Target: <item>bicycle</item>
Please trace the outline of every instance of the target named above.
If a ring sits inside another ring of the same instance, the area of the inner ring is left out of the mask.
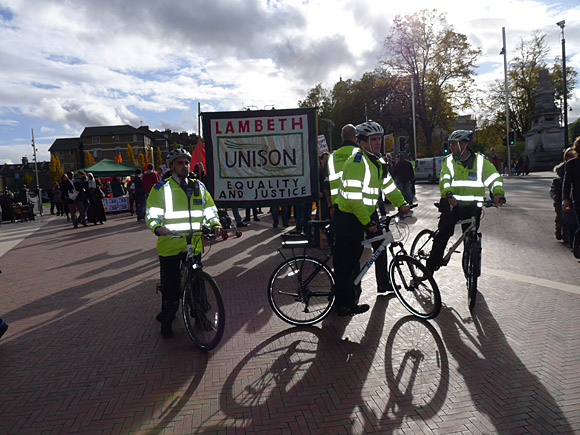
[[[295,325],[310,325],[318,322],[325,318],[333,308],[335,300],[334,288],[335,282],[334,274],[327,263],[333,255],[334,249],[330,236],[331,220],[311,221],[311,225],[323,227],[326,238],[329,242],[330,252],[322,259],[307,255],[309,242],[306,237],[283,235],[282,248],[292,248],[292,257],[286,257],[281,249],[277,250],[285,260],[274,271],[269,279],[268,290],[269,303],[277,316],[286,322]],[[385,233],[360,242],[363,246],[381,240],[380,246],[364,266],[353,282],[356,287],[382,252],[388,247],[392,257],[388,271],[395,294],[404,307],[415,316],[425,319],[435,318],[441,309],[441,300],[439,290],[435,281],[424,265],[407,254],[402,243],[394,241],[393,236],[389,229],[390,220],[395,216],[387,216],[380,219],[379,224]],[[297,254],[293,251],[297,248],[303,248],[302,254]]]
[[[443,267],[447,265],[453,253],[460,252],[456,250],[463,241],[465,245],[462,260],[462,266],[466,280],[468,296],[468,305],[470,312],[474,309],[477,296],[477,282],[481,272],[481,242],[482,234],[477,231],[477,218],[473,216],[470,218],[458,221],[457,224],[469,224],[467,228],[456,242],[451,246],[443,257],[439,267]],[[424,229],[418,233],[411,245],[410,255],[425,264],[431,253],[433,245],[433,241],[439,232],[439,230]],[[488,208],[496,205],[492,200],[482,201],[482,206]],[[439,210],[439,202],[434,204]]]
[[[171,238],[186,238],[187,246],[186,256],[181,265],[180,274],[180,291],[182,295],[181,306],[184,323],[189,336],[195,345],[204,350],[212,350],[219,344],[225,329],[225,307],[218,284],[207,272],[203,271],[200,256],[195,256],[192,241],[194,234],[204,234],[203,230],[197,231],[190,230],[186,236],[179,234],[173,234]]]

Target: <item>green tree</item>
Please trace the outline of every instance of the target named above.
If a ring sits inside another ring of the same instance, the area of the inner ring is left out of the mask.
[[[548,70],[549,78],[555,92],[556,103],[561,105],[561,100],[563,92],[561,62],[556,60],[550,72],[546,60],[549,53],[549,48],[546,41],[546,35],[539,31],[534,31],[529,39],[521,38],[515,49],[515,54],[508,66],[509,100],[510,126],[516,133],[517,142],[525,142],[525,133],[531,129],[531,116],[535,106],[535,95],[538,89],[540,75],[542,70]],[[501,137],[505,137],[505,92],[503,80],[498,80],[486,91],[487,99],[482,106],[490,108],[483,114],[490,124],[496,124],[496,129],[501,132]],[[569,86],[566,87],[570,96],[576,84],[576,73],[572,68],[567,67],[567,80],[570,76]]]
[[[580,137],[580,118],[577,119],[577,120],[570,124],[568,129],[569,139],[569,143],[572,144],[576,139]]]
[[[423,10],[409,15],[395,17],[389,33],[384,42],[384,57],[380,64],[389,71],[401,77],[413,78],[416,100],[416,111],[418,122],[427,147],[431,147],[433,140],[432,134],[436,126],[445,128],[448,121],[454,114],[471,106],[473,102],[471,96],[475,63],[481,54],[479,49],[472,48],[465,35],[456,32],[446,23],[446,14],[427,10]]]

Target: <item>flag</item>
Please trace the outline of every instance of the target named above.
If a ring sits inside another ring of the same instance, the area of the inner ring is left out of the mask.
[[[119,163],[122,163],[122,158],[120,150],[117,156],[116,156],[114,160]]]
[[[205,153],[205,145],[201,142],[199,138],[198,139],[197,143],[193,152],[192,158],[190,166],[190,171],[194,172],[194,168],[197,163],[201,162],[205,170],[206,166]]]

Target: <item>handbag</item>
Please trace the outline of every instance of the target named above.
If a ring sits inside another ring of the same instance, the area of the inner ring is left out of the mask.
[[[79,194],[79,192],[75,190],[72,191],[68,193],[68,198],[73,201],[75,201]]]

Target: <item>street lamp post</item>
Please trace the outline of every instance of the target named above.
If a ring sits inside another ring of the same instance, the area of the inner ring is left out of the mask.
[[[509,109],[509,91],[507,69],[507,57],[506,42],[505,27],[502,27],[502,32],[503,44],[502,51],[499,53],[504,55],[504,76],[505,98],[506,124],[506,135],[507,157],[508,174],[511,174],[511,151],[509,137],[510,128]]]
[[[33,130],[31,127],[32,139],[32,143],[34,159],[35,173],[36,177],[37,195],[38,208],[40,216],[44,215],[43,214],[42,205],[42,191],[39,184],[39,179],[38,170],[36,149]]]
[[[335,124],[332,120],[324,118],[321,118],[321,120],[326,122],[328,127],[329,141],[329,147],[330,151],[333,151],[332,142],[332,130],[335,125]]]
[[[567,85],[566,62],[565,43],[564,30],[565,24],[565,20],[560,21],[556,24],[561,28],[562,34],[562,45],[563,83],[563,99],[564,105],[563,109],[564,133],[564,149],[567,149],[569,143],[568,138],[568,134],[567,95]]]

